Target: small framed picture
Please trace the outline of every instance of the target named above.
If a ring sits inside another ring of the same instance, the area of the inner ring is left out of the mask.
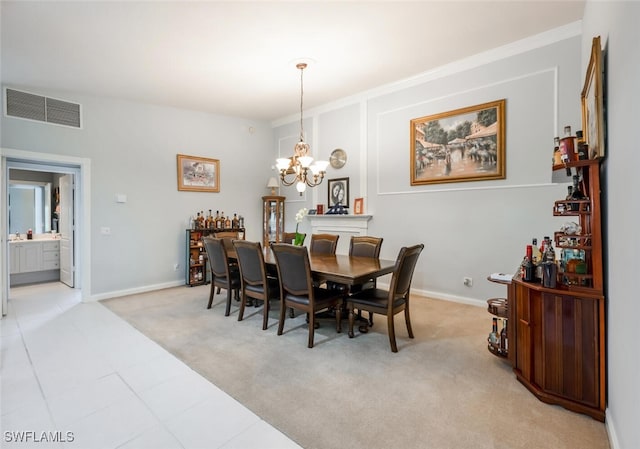
[[[356,198],[354,201],[354,213],[355,215],[359,215],[364,213],[364,202],[363,198]]]
[[[183,191],[220,192],[219,179],[220,164],[218,159],[213,159],[177,154],[177,168],[178,190]]]
[[[308,211],[308,215],[316,215],[316,209],[311,209],[309,210]]]
[[[330,208],[336,206],[342,206],[345,208],[349,208],[349,178],[338,178],[336,179],[331,179],[327,181],[328,189],[328,205]]]
[[[318,215],[323,215],[324,213],[324,205],[322,204],[318,204],[316,208],[317,214]]]

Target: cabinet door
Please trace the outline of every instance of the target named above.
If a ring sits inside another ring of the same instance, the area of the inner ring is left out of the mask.
[[[513,285],[513,298],[509,298],[510,307],[514,307],[515,315],[514,332],[517,345],[510,343],[510,351],[515,351],[515,367],[522,375],[525,379],[530,380],[532,375],[533,362],[532,339],[531,308],[531,304],[529,296],[529,290],[519,284]]]
[[[599,300],[594,298],[584,298],[566,295],[542,293],[543,316],[541,321],[543,344],[545,360],[544,371],[538,381],[545,391],[591,406],[599,406],[599,365],[600,351],[598,338],[599,308]]]
[[[267,246],[273,242],[282,242],[284,230],[284,197],[272,196],[263,197],[263,246]]]
[[[10,274],[20,273],[20,251],[23,245],[15,244],[9,244],[10,266]]]
[[[20,272],[27,272],[40,271],[42,262],[42,245],[38,243],[29,243],[21,246],[20,253]]]

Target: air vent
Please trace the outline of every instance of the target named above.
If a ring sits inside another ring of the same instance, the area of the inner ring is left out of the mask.
[[[5,110],[7,116],[32,120],[77,128],[81,128],[81,113],[79,104],[64,101],[7,88],[5,98]]]

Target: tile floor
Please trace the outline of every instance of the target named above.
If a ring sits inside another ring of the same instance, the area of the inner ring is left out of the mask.
[[[51,283],[11,288],[8,314],[0,321],[1,339],[0,401],[2,438],[0,448],[101,448],[144,449],[204,448],[209,449],[298,448],[298,445],[97,302],[81,303],[79,292],[60,283]]]

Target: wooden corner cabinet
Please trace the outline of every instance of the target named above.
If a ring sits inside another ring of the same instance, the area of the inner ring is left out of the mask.
[[[267,247],[272,243],[283,242],[285,207],[285,197],[281,196],[263,196],[263,247]]]
[[[566,165],[554,166],[553,170],[564,170],[568,167],[580,176],[582,192],[588,197],[582,201],[559,200],[554,203],[553,215],[566,216],[568,221],[578,222],[581,230],[577,233],[554,232],[554,242],[560,258],[555,288],[547,288],[538,282],[525,282],[516,274],[508,289],[510,333],[509,357],[518,380],[542,401],[562,406],[570,410],[588,415],[604,422],[606,405],[605,336],[605,301],[603,289],[603,270],[601,216],[600,159],[571,162]],[[578,270],[571,269],[568,262],[574,256],[579,257],[582,268]]]
[[[200,229],[186,229],[186,236],[185,285],[194,286],[207,284],[210,283],[207,257],[202,238],[206,236],[214,236],[222,238],[241,239],[245,239],[245,228],[220,228],[216,229],[206,228]]]

